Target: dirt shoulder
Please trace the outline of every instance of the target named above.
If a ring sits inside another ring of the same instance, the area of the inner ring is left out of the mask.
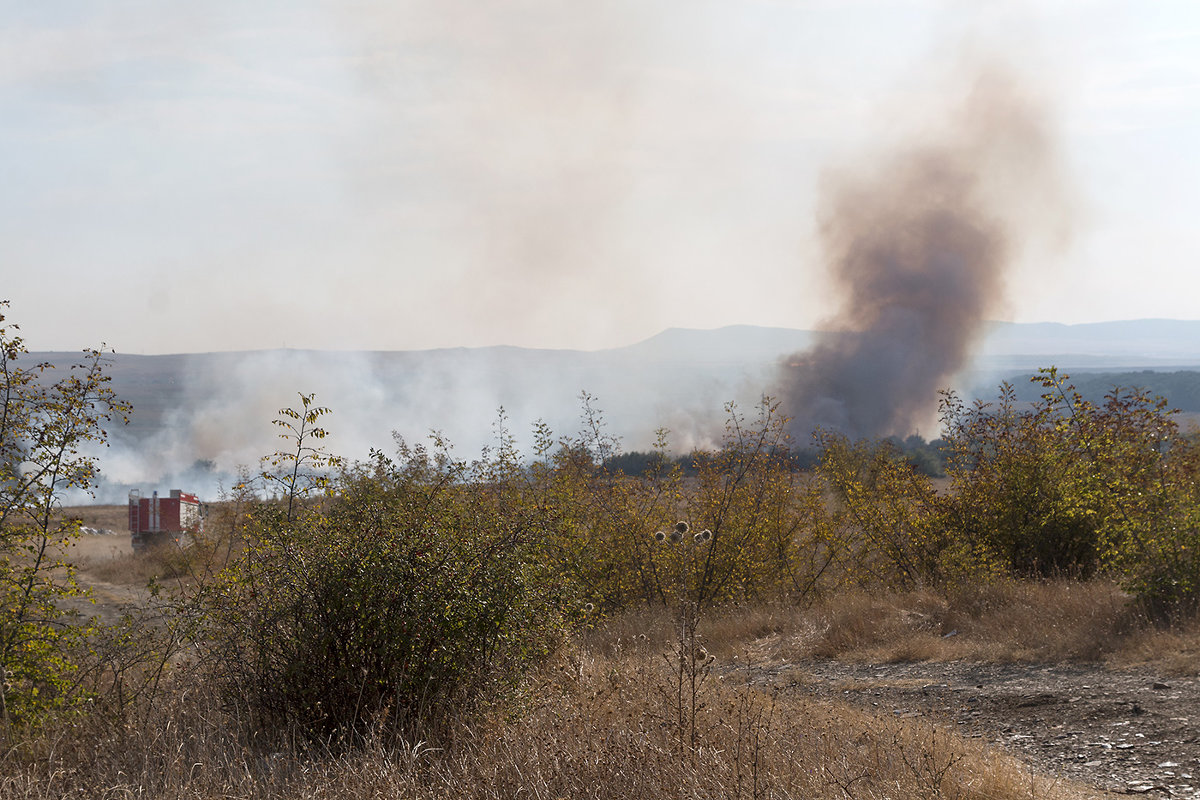
[[[1064,777],[1118,795],[1200,798],[1200,678],[1166,676],[1150,669],[1113,669],[1097,664],[1035,665],[987,664],[960,662],[937,663],[855,664],[827,661],[737,669],[753,682],[825,698],[836,698],[883,713],[906,718],[924,717],[957,730],[964,737],[985,739],[1015,755],[1043,774]]]

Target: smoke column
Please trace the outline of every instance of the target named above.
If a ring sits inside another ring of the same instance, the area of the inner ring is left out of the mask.
[[[1062,238],[1065,230],[1064,195],[1045,113],[1010,74],[993,69],[979,71],[959,108],[947,114],[942,133],[922,135],[917,143],[899,146],[871,165],[830,175],[821,195],[818,233],[839,303],[838,312],[822,326],[823,333],[811,349],[783,360],[778,393],[791,420],[792,437],[804,444],[818,426],[858,438],[910,433],[933,416],[938,392],[965,363],[989,313],[1002,309],[1005,271],[1033,233]]]

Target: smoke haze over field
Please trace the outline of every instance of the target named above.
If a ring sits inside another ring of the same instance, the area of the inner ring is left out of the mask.
[[[823,175],[817,228],[839,307],[813,345],[786,360],[774,392],[763,363],[736,352],[705,373],[655,358],[613,359],[613,352],[530,351],[507,348],[401,352],[268,351],[210,355],[186,373],[177,405],[163,409],[160,426],[150,437],[118,447],[106,460],[106,472],[114,485],[141,484],[174,474],[189,487],[211,495],[218,479],[227,485],[238,466],[256,468],[259,458],[282,446],[269,423],[281,407],[298,405],[297,391],[315,392],[317,404],[330,407],[328,449],[350,459],[363,458],[371,447],[390,451],[393,431],[414,443],[436,428],[467,459],[497,440],[493,427],[502,406],[519,444],[527,444],[530,424],[543,419],[561,437],[577,433],[580,390],[592,392],[613,433],[632,449],[646,449],[660,426],[671,429],[675,453],[719,442],[725,402],[736,399],[745,410],[767,391],[782,400],[797,444],[805,445],[814,426],[826,426],[858,437],[906,433],[931,421],[937,394],[964,365],[988,315],[1003,310],[1006,267],[1032,242],[1063,242],[1070,214],[1047,109],[1009,72],[992,64],[973,71],[969,83],[947,89],[907,138]],[[483,238],[496,243],[495,268],[547,273],[534,278],[554,283],[552,264],[579,260],[572,248],[601,252],[608,211],[588,201],[582,219],[578,202],[544,211],[511,209],[512,218],[480,213],[500,227]],[[490,189],[482,193],[500,208],[506,206]],[[587,179],[577,191],[595,195]]]
[[[576,430],[579,391],[591,391],[628,448],[646,447],[658,425],[674,430],[677,451],[718,440],[724,402],[780,395],[795,418],[795,440],[804,445],[814,424],[863,435],[925,427],[948,381],[966,357],[984,315],[1022,321],[1194,317],[1200,274],[1200,3],[1164,0],[1150,13],[1118,0],[1042,0],[1040,3],[945,3],[944,0],[295,0],[289,3],[8,2],[0,31],[0,148],[11,155],[0,184],[4,295],[33,350],[61,351],[105,342],[124,355],[266,351],[219,363],[196,361],[176,384],[154,383],[159,409],[127,452],[110,451],[115,480],[251,465],[277,445],[269,422],[299,391],[331,407],[334,446],[351,459],[389,444],[392,430],[415,440],[440,427],[467,457],[487,442],[500,405],[521,434],[538,418],[566,436]],[[664,331],[741,325],[827,331],[813,349],[793,345],[744,370],[732,359],[690,371],[653,357],[629,368],[609,360],[609,353]],[[1029,240],[1063,241],[1061,173],[1071,173],[1088,226],[1075,231],[1072,250],[1060,258],[1028,258]],[[1003,53],[1023,70],[966,66],[955,55],[964,51]],[[579,357],[528,360],[497,345],[575,350]],[[780,374],[776,357],[797,350]]]
[[[325,419],[330,450],[351,460],[364,458],[371,447],[393,452],[393,430],[412,443],[425,440],[431,429],[442,430],[458,458],[474,459],[486,445],[495,445],[498,408],[503,404],[518,445],[528,448],[532,423],[543,419],[558,437],[575,437],[581,430],[579,391],[588,389],[607,424],[606,433],[620,438],[623,450],[647,450],[660,426],[670,429],[669,447],[677,455],[719,444],[724,404],[733,399],[749,417],[785,353],[804,349],[818,335],[807,331],[739,326],[710,331],[673,329],[632,347],[595,352],[495,348],[410,352],[271,351],[167,356],[113,356],[112,389],[135,406],[130,426],[110,425],[112,445],[97,452],[105,480],[101,500],[121,503],[130,487],[146,491],[182,488],[214,500],[218,483],[229,488],[239,466],[256,469],[260,457],[282,446],[271,423],[280,407],[298,405],[298,391],[315,392],[317,403],[333,409]],[[1068,370],[1196,370],[1200,343],[1200,322],[1147,321],[1078,326],[989,324],[983,355],[961,387],[965,396],[992,399],[997,382],[1054,362]],[[60,353],[33,353],[30,360],[58,362],[61,370],[76,357]]]
[[[426,443],[435,430],[453,447],[453,455],[470,461],[497,444],[501,408],[518,447],[529,455],[534,422],[545,422],[556,438],[573,438],[581,432],[582,391],[588,391],[610,434],[629,449],[648,449],[659,426],[671,428],[670,444],[676,454],[711,444],[723,403],[736,399],[749,406],[760,396],[771,366],[783,348],[773,341],[756,343],[753,333],[740,337],[728,331],[711,337],[709,332],[691,332],[690,336],[713,340],[709,347],[673,347],[667,334],[634,347],[595,352],[492,348],[388,352],[275,351],[169,356],[115,356],[111,371],[114,391],[133,404],[130,427],[112,426],[111,446],[97,451],[107,486],[101,499],[120,503],[128,488],[182,488],[214,498],[219,484],[228,489],[241,467],[256,472],[260,458],[286,446],[271,423],[282,407],[300,407],[299,392],[315,394],[315,403],[332,410],[321,422],[331,435],[321,444],[350,461],[365,459],[372,448],[394,454],[393,433],[411,443]]]
[[[909,433],[932,420],[938,393],[965,364],[988,316],[1004,310],[1006,270],[1021,248],[1035,242],[1061,244],[1068,229],[1069,210],[1048,112],[1013,73],[991,64],[976,71],[957,107],[935,111],[912,139],[826,176],[818,225],[825,258],[837,294],[838,308],[816,345],[787,359],[781,368],[780,393],[796,439],[805,443],[816,427],[829,428],[857,438]]]

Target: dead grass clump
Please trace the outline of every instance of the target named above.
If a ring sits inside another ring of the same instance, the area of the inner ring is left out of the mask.
[[[733,607],[708,616],[703,623],[703,634],[711,651],[721,657],[737,654],[749,643],[759,642],[775,638],[794,626],[795,609],[785,606],[766,603]]]
[[[750,686],[708,681],[697,714],[698,745],[692,747],[675,722],[671,672],[657,656],[586,659],[577,681],[547,686],[545,702],[515,724],[500,718],[470,731],[442,767],[446,790],[465,798],[556,797],[657,798],[711,797],[732,798],[933,798],[1042,798],[1071,796],[1064,790],[1042,785],[1013,761],[932,726],[878,718],[850,708]]]
[[[1141,662],[1152,660],[1155,649],[1165,654],[1200,649],[1200,621],[1189,630],[1178,626],[1168,631],[1154,631],[1129,597],[1111,582],[993,580],[937,592],[926,589],[904,592],[844,592],[806,609],[767,604],[715,610],[706,615],[699,631],[705,647],[720,657],[761,663],[824,658],[879,663],[968,659],[993,662],[1131,660]],[[608,620],[585,639],[600,652],[613,652],[636,642],[663,650],[675,632],[669,613],[642,610]],[[1177,669],[1186,669],[1186,657],[1179,657]]]
[[[789,637],[794,637],[807,621],[795,607],[784,604],[759,603],[718,608],[706,612],[698,629],[698,644],[719,659],[760,663],[778,660],[782,642]],[[679,634],[678,612],[658,607],[651,609],[643,608],[622,613],[600,620],[579,638],[579,644],[590,652],[612,656],[640,652],[665,653],[674,646]]]
[[[798,613],[778,651],[784,659],[825,658],[877,662],[971,659],[1006,662],[1035,661],[1091,661],[1106,658],[1126,647],[1132,635],[1147,625],[1128,597],[1107,580],[1034,582],[999,580],[974,585],[955,587],[940,594],[926,589],[908,592],[845,593]]]
[[[703,613],[702,632],[705,646],[716,655],[721,656],[738,653],[748,642],[778,636],[796,625],[797,609],[781,604],[759,603],[718,608]],[[678,612],[661,607],[643,608],[621,613],[601,620],[583,636],[582,643],[593,652],[611,654],[633,647],[648,647],[662,651],[672,643],[678,634]]]
[[[904,593],[870,593],[849,592],[818,605],[803,614],[808,619],[801,635],[792,637],[781,654],[790,660],[809,658],[841,658],[851,660],[894,661],[937,659],[946,653],[942,638],[946,631],[945,622],[949,610],[945,599],[927,590]]]
[[[617,613],[611,616],[596,615],[588,619],[578,638],[579,645],[591,652],[612,655],[632,650],[647,649],[663,651],[676,635],[677,617],[660,607],[649,609],[643,607]]]
[[[945,623],[959,630],[965,657],[975,656],[1004,661],[1092,661],[1101,659],[1122,649],[1132,633],[1146,624],[1129,597],[1114,584],[1105,580],[1080,581],[1058,580],[1039,582],[1004,580],[973,586],[957,587],[948,594],[950,613]]]
[[[129,716],[99,712],[61,720],[37,739],[7,753],[1,771],[0,796],[48,798],[83,796],[97,798],[139,796],[174,797],[264,797],[251,788],[257,783],[273,789],[271,771],[247,749],[238,747],[229,734],[229,727],[212,694],[200,686],[186,687],[182,676],[154,702],[147,702]]]
[[[294,741],[244,741],[234,732],[244,727],[222,707],[220,697],[206,681],[188,685],[196,676],[179,673],[169,691],[159,694],[157,702],[142,704],[135,713],[121,716],[94,714],[61,720],[36,739],[0,752],[0,797],[50,799],[87,797],[97,800],[148,796],[165,800],[266,800],[277,798],[322,798],[439,797],[439,781],[427,779],[423,761],[434,750],[423,743],[414,745],[369,743],[360,748],[336,753],[326,747],[302,747]]]
[[[1151,665],[1168,675],[1187,676],[1200,675],[1200,619],[1194,618],[1189,620],[1179,621],[1166,628],[1144,627],[1132,633],[1124,647],[1110,659],[1119,665]]]
[[[87,578],[113,584],[135,587],[142,587],[151,581],[175,580],[188,572],[187,555],[174,545],[164,545],[142,553],[129,552],[105,559],[85,558],[80,560],[79,566]]]

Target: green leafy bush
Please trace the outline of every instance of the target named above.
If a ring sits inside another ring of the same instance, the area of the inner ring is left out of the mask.
[[[226,688],[226,696],[256,733],[296,735],[316,742],[351,741],[366,735],[429,734],[450,717],[513,686],[525,668],[549,650],[556,631],[555,616],[527,575],[529,520],[511,491],[511,472],[504,457],[470,465],[402,446],[398,461],[373,452],[371,462],[349,469],[326,485],[330,494],[318,501],[261,504],[248,515],[243,556],[200,596],[208,663]]]
[[[1087,400],[1052,367],[1035,378],[1044,390],[1040,402],[1019,405],[1012,387],[1004,386],[996,407],[980,403],[968,409],[950,394],[942,406],[952,453],[949,468],[953,488],[943,502],[947,523],[960,538],[983,543],[1016,574],[1086,576],[1102,571],[1117,578],[1155,615],[1168,615],[1194,607],[1200,595],[1200,445],[1195,434],[1182,431],[1166,401],[1136,387],[1114,387],[1099,405]]]
[[[952,489],[943,502],[947,525],[955,537],[980,545],[1012,573],[1028,577],[1091,576],[1100,566],[1102,516],[1081,489],[1088,467],[1071,432],[1070,417],[1052,396],[1032,405],[1017,403],[1012,385],[1003,384],[996,405],[977,402],[969,408],[950,392],[943,396],[942,415],[950,451],[948,470]]]
[[[954,542],[939,522],[936,494],[929,478],[918,470],[889,442],[850,441],[843,435],[823,431],[819,438],[823,454],[817,472],[827,493],[827,503],[815,509],[821,527],[828,532],[823,536],[847,582],[859,585],[873,584],[906,589],[945,582],[946,554]]]

